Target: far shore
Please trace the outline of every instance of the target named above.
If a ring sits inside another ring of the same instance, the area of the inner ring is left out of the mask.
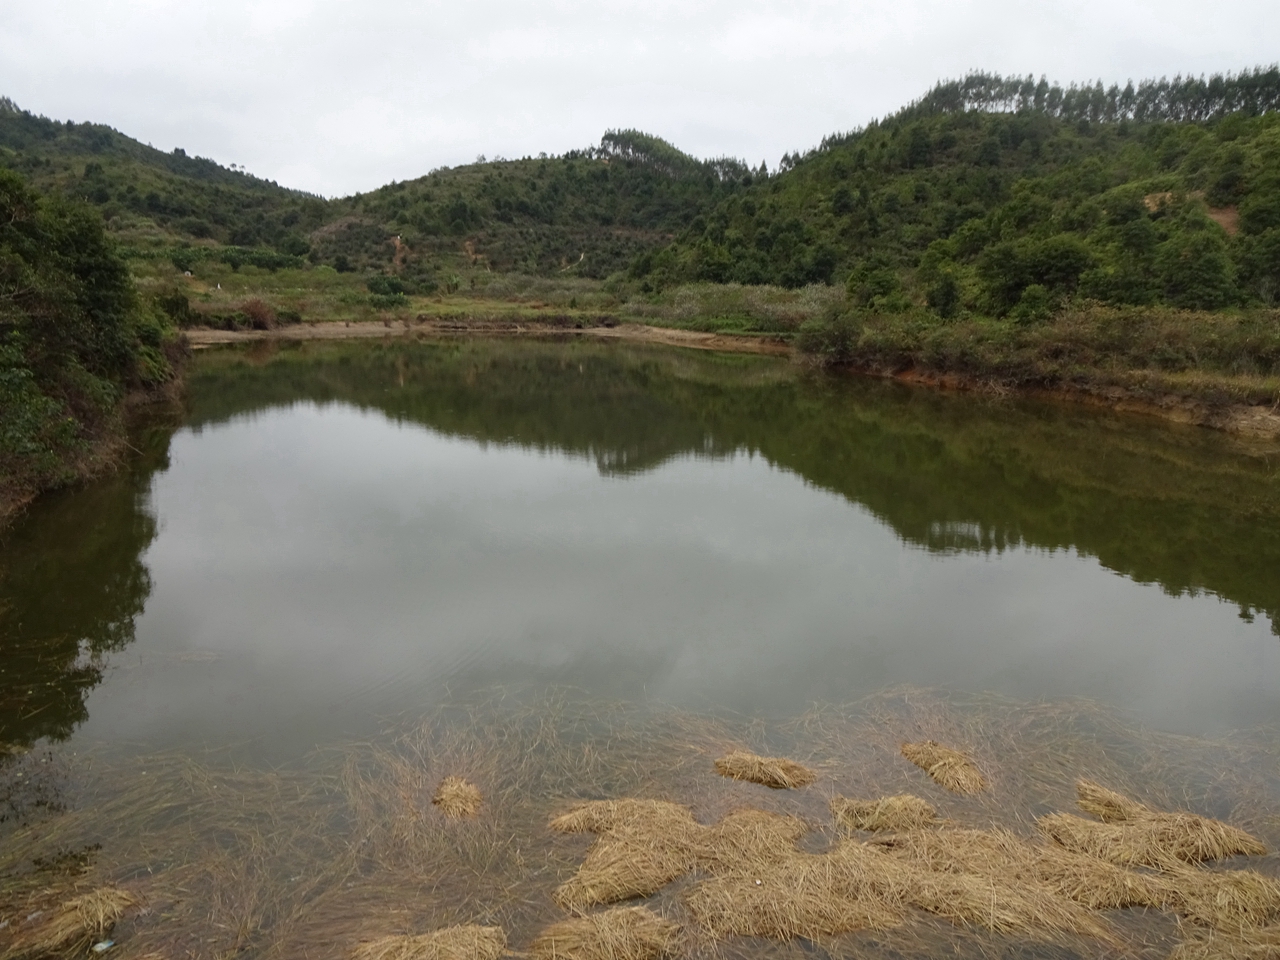
[[[777,338],[687,330],[624,322],[606,325],[578,326],[513,320],[451,320],[425,319],[417,320],[302,323],[265,330],[227,330],[198,327],[184,331],[192,348],[199,350],[222,345],[267,341],[290,342],[389,339],[453,336],[577,337],[654,344],[712,351],[791,357],[797,355],[788,342]],[[1267,441],[1280,439],[1280,410],[1275,406],[1234,403],[1215,403],[1169,394],[1150,396],[1115,386],[1102,388],[1052,387],[1014,388],[969,377],[919,369],[895,370],[855,368],[857,373],[942,389],[1032,396],[1159,418],[1168,422],[1210,428],[1249,439]]]

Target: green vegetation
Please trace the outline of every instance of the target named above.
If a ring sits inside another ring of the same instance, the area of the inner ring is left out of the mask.
[[[744,163],[727,159],[700,162],[658,138],[635,131],[609,131],[598,146],[559,157],[495,161],[436,171],[416,180],[394,184],[333,204],[337,219],[315,237],[318,258],[343,269],[337,258],[345,257],[346,266],[366,266],[387,260],[389,250],[401,248],[389,239],[398,234],[420,266],[401,270],[421,286],[442,282],[430,265],[450,261],[462,248],[466,265],[499,271],[538,274],[572,273],[601,279],[626,268],[638,253],[661,245],[694,220],[701,210],[752,183],[753,174]]]
[[[798,285],[847,281],[852,307],[890,313],[925,307],[942,320],[969,314],[1039,321],[1072,297],[1129,305],[1163,304],[1205,311],[1243,303],[1273,304],[1280,293],[1280,118],[1273,111],[1280,99],[1280,70],[1215,79],[1223,88],[1212,105],[1183,87],[1148,85],[1138,91],[1062,90],[1047,84],[976,75],[959,84],[942,84],[917,104],[864,130],[827,140],[809,155],[784,158],[784,174],[724,200],[699,218],[670,247],[636,262],[632,272],[658,286],[691,280]],[[1240,91],[1258,86],[1249,100]]]
[[[0,171],[0,517],[38,491],[94,471],[122,440],[122,403],[129,390],[154,390],[172,377],[176,346],[166,317],[138,296],[127,267],[104,232],[96,211],[56,196],[42,197],[11,172]]]
[[[104,125],[55,121],[23,111],[6,98],[0,97],[0,166],[20,173],[41,191],[56,192],[97,206],[110,229],[138,246],[203,241],[249,247],[268,246],[288,255],[306,254],[309,244],[302,238],[326,220],[328,206],[322,198],[281,187],[199,157],[190,157],[180,148],[168,154],[142,144]]]
[[[638,131],[609,131],[597,146],[559,156],[476,162],[346,198],[325,201],[177,151],[163,154],[103,126],[48,121],[0,99],[0,163],[60,200],[43,201],[44,219],[89,224],[85,206],[96,206],[141,295],[132,295],[115,254],[90,254],[112,269],[112,307],[74,307],[85,320],[56,325],[67,361],[36,358],[34,340],[6,340],[6,368],[28,371],[4,389],[32,397],[6,445],[7,471],[52,482],[74,451],[102,435],[122,389],[163,379],[163,323],[245,329],[316,321],[506,320],[574,326],[632,321],[791,339],[816,361],[1019,385],[1126,390],[1149,396],[1275,404],[1280,389],[1280,67],[1230,76],[1063,89],[1043,81],[978,74],[939,86],[895,115],[785,158],[776,172],[728,159],[701,161]],[[109,347],[95,324],[106,317],[123,344]],[[81,368],[110,390],[74,380]],[[111,248],[98,227],[86,228],[103,251]]]

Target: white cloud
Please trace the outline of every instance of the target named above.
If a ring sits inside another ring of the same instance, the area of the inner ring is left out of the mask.
[[[780,155],[887,113],[925,91],[935,80],[977,69],[1048,75],[1062,81],[1234,70],[1274,60],[1280,45],[1280,19],[1260,0],[1225,0],[1221,3],[969,0],[792,0],[515,3],[501,0],[468,3],[326,0],[233,1],[215,5],[163,1],[6,0],[0,40],[0,90],[28,109],[61,119],[102,121],[164,149],[180,146],[288,184],[329,194],[352,192],[486,155],[520,156],[589,145],[608,127],[639,126],[701,156],[728,154],[775,163]]]

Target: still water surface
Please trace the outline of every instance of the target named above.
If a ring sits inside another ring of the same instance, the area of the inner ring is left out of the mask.
[[[1157,729],[1202,734],[1274,721],[1280,698],[1280,483],[1275,449],[1250,449],[1222,436],[1070,409],[924,392],[889,384],[809,375],[782,361],[584,343],[330,344],[199,356],[182,417],[139,438],[144,453],[125,474],[39,504],[4,543],[0,642],[6,646],[1,740],[29,744],[41,736],[149,749],[230,745],[275,762],[495,683],[530,692],[568,685],[591,695],[764,717],[794,715],[814,701],[843,702],[897,684],[1005,694],[1019,699],[1096,698]]]

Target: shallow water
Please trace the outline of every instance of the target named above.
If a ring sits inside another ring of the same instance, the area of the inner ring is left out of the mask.
[[[596,696],[763,717],[793,716],[814,701],[844,702],[896,684],[1033,699],[1095,698],[1154,728],[1202,735],[1273,721],[1280,692],[1280,457],[1210,433],[1066,408],[925,392],[877,382],[811,376],[782,361],[589,344],[491,342],[327,345],[208,353],[197,358],[183,415],[138,438],[144,452],[125,474],[39,504],[4,543],[2,741],[28,744],[41,735],[149,749],[226,747],[278,761],[495,683],[536,694],[554,684]]]
[[[833,842],[828,798],[920,792],[954,823],[1034,834],[1033,817],[1073,807],[1075,778],[1088,775],[1162,809],[1193,808],[1280,843],[1280,756],[1272,733],[1280,687],[1280,451],[1203,431],[1059,406],[936,393],[873,381],[813,375],[779,360],[600,344],[491,341],[313,345],[210,352],[197,357],[182,410],[160,411],[135,439],[139,456],[115,477],[40,502],[2,541],[0,591],[0,931],[73,888],[119,884],[147,903],[116,930],[117,956],[345,957],[360,940],[463,922],[501,923],[517,950],[562,915],[551,894],[580,865],[587,838],[550,835],[545,823],[575,799],[646,795],[689,804],[704,824],[744,805],[805,817],[811,853]],[[831,956],[1088,956],[1099,944],[976,933],[924,914],[894,934],[853,934],[821,945]],[[716,777],[711,760],[733,747],[790,754],[818,770],[816,787],[782,794]],[[976,799],[949,796],[898,755],[898,743],[932,737],[969,751],[992,784]],[[1121,956],[1162,957],[1188,934],[1165,912],[1116,917]],[[444,824],[429,798],[443,775],[468,776],[486,797],[475,824]],[[809,944],[733,941],[708,956],[810,957]],[[679,883],[650,904],[688,927]],[[1248,866],[1280,875],[1274,854]]]

